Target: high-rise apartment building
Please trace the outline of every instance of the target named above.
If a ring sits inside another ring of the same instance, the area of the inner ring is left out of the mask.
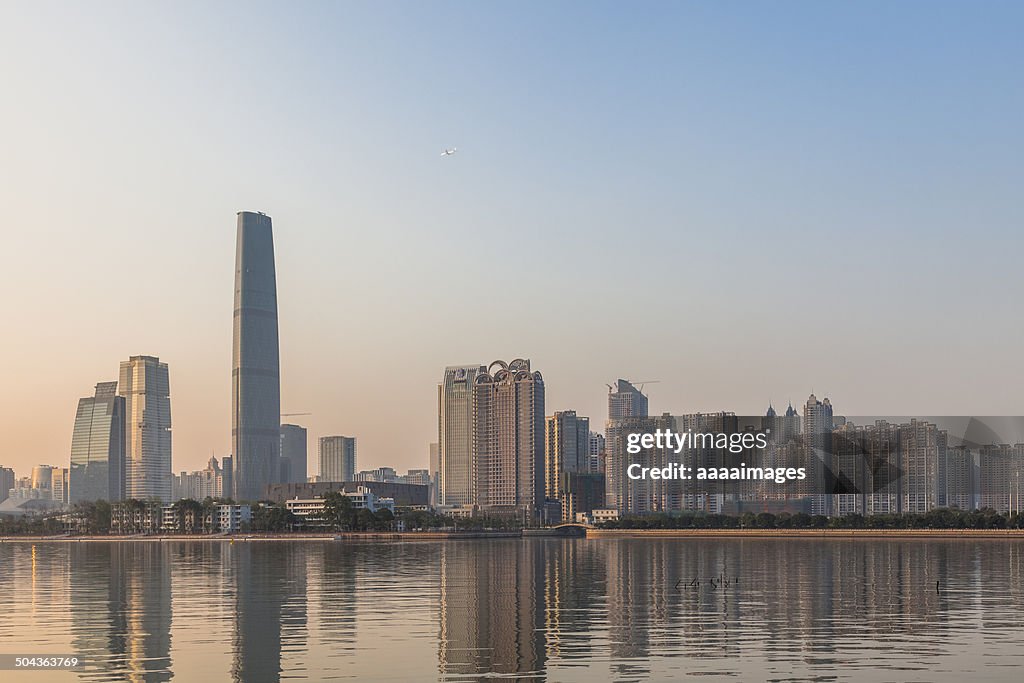
[[[72,437],[68,493],[69,503],[100,500],[115,502],[125,499],[126,416],[125,397],[117,395],[117,381],[96,384],[94,396],[80,399],[77,410]]]
[[[612,508],[622,511],[628,509],[628,481],[626,469],[631,461],[626,456],[626,439],[629,433],[642,430],[646,424],[643,420],[648,417],[648,398],[627,380],[619,379],[614,387],[609,385],[608,402],[608,417],[605,427],[605,457],[604,468],[606,489],[605,504]]]
[[[257,500],[263,496],[265,487],[280,478],[280,379],[278,321],[273,235],[271,218],[264,214],[244,211],[237,214],[236,256],[235,267],[232,384],[232,425],[234,498],[238,500]]]
[[[1019,512],[1021,508],[1022,476],[1024,476],[1024,444],[1019,443],[1012,446],[1004,444],[982,446],[979,451],[980,477],[978,490],[980,507],[993,509],[1000,513]]]
[[[812,513],[817,514],[831,514],[831,496],[824,494],[828,472],[832,469],[831,442],[832,434],[835,424],[832,406],[828,397],[820,401],[812,393],[803,407],[803,444],[806,451],[806,461],[808,465],[807,477],[811,489],[816,492],[811,496]]]
[[[974,510],[975,503],[974,496],[976,487],[974,465],[974,454],[970,448],[962,445],[958,446],[947,446],[946,481],[946,499],[947,507],[963,510]]]
[[[914,419],[908,424],[899,425],[899,445],[901,468],[901,513],[924,513],[939,507],[947,507],[946,493],[947,443],[947,432],[928,422]]]
[[[668,511],[665,507],[667,491],[664,480],[636,480],[628,478],[628,468],[633,462],[643,467],[662,467],[669,462],[669,454],[666,449],[646,448],[635,454],[628,453],[627,445],[630,434],[654,433],[658,429],[677,430],[674,418],[667,414],[659,417],[637,416],[627,416],[607,421],[606,433],[605,505],[624,514],[644,514]]]
[[[118,394],[125,399],[125,445],[125,494],[127,498],[142,500],[156,499],[167,502],[171,496],[172,457],[171,442],[171,418],[168,365],[151,356],[132,356],[129,360],[121,362]]]
[[[545,388],[541,372],[531,370],[529,359],[517,359],[510,362],[495,361],[483,372],[477,374],[473,387],[473,468],[476,503],[484,513],[514,514],[525,519],[538,517],[544,502],[544,412]]]
[[[282,483],[305,483],[307,478],[307,430],[299,425],[287,424],[282,424],[280,428],[281,460],[286,464],[282,471],[287,473],[287,477],[281,479]]]
[[[331,482],[354,481],[356,472],[356,437],[338,436],[326,436],[319,439],[319,474],[321,482]]]
[[[438,505],[471,505],[475,503],[473,449],[473,390],[477,377],[486,373],[486,369],[479,365],[447,366],[442,382],[438,386],[438,420],[439,442],[438,485]]]
[[[604,458],[606,450],[606,443],[605,436],[597,432],[590,432],[588,453],[589,459],[589,471],[593,473],[603,473],[604,469]]]
[[[560,491],[561,473],[566,472],[581,473],[589,471],[590,443],[589,418],[577,416],[574,410],[556,412],[545,419],[545,497],[552,500],[560,500]]]
[[[609,386],[608,403],[608,421],[631,417],[648,417],[648,398],[629,381],[618,378],[615,387]]]
[[[224,481],[223,470],[215,457],[211,457],[205,470],[190,472],[183,472],[172,477],[172,500],[189,499],[200,501],[210,498],[218,499],[224,497]]]

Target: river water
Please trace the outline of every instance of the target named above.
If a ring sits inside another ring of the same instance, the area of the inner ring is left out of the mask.
[[[698,680],[849,681],[1024,680],[1024,540],[582,539],[534,539],[408,542],[78,542],[0,543],[0,654],[75,655],[85,663],[78,671],[0,672],[2,681],[95,681],[470,680],[585,681]]]

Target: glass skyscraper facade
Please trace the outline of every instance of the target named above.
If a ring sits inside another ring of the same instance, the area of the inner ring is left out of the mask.
[[[131,499],[170,501],[172,472],[171,417],[168,365],[154,356],[132,356],[129,360],[121,362],[119,393],[125,400],[126,422],[125,495]]]
[[[280,478],[280,373],[275,261],[271,218],[263,213],[239,212],[237,216],[236,254],[234,292],[232,387],[232,425],[234,498],[238,500],[257,500],[263,496],[265,487]]]
[[[94,396],[80,399],[77,411],[72,439],[71,464],[69,475],[68,496],[70,503],[100,500],[119,501],[125,498],[125,399],[117,394],[117,382],[97,383]]]

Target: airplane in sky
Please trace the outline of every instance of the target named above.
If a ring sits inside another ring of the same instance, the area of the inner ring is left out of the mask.
[[[450,156],[455,154],[457,150],[457,148],[453,148],[449,149],[445,149],[443,152],[442,150],[441,156]]]

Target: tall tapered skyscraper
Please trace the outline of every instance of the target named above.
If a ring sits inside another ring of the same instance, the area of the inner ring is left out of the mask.
[[[271,218],[264,213],[238,212],[235,273],[232,382],[232,425],[234,497],[239,500],[257,500],[263,496],[265,486],[279,479],[280,435],[280,375],[275,263]]]

